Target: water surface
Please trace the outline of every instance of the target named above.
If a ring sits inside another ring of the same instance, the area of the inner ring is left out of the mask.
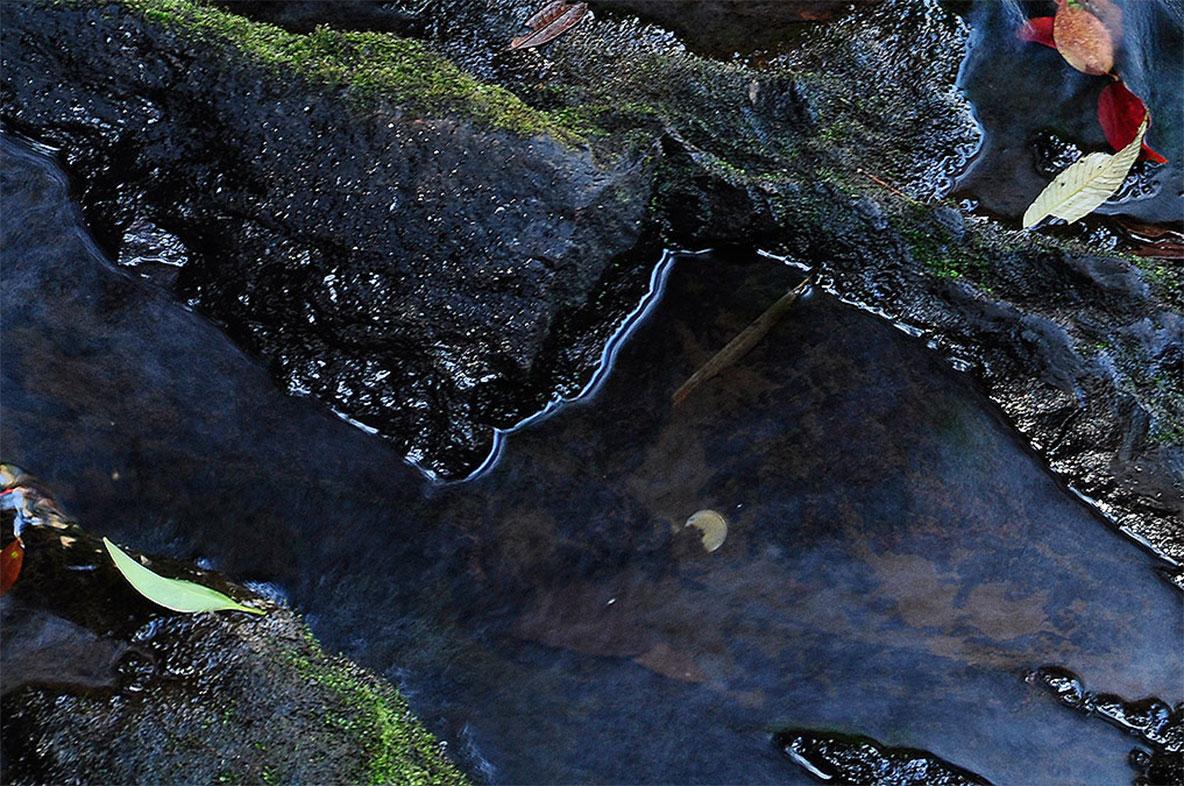
[[[1042,467],[977,389],[916,340],[819,292],[803,300],[748,356],[674,408],[669,397],[687,377],[802,275],[780,263],[751,255],[677,258],[657,306],[627,341],[597,393],[509,436],[499,462],[475,481],[447,486],[428,483],[386,446],[305,399],[287,397],[213,326],[182,308],[166,292],[104,260],[82,227],[60,170],[26,147],[4,141],[2,440],[4,457],[42,476],[85,526],[150,551],[206,558],[239,578],[266,583],[305,612],[324,641],[399,682],[413,706],[472,774],[499,782],[805,783],[807,776],[770,743],[780,726],[831,728],[930,751],[999,783],[1118,783],[1130,780],[1124,735],[1074,715],[1022,680],[1027,670],[1054,661],[1117,693],[1177,698],[1183,679],[1181,597],[1157,577],[1153,558],[1119,536]],[[730,523],[727,541],[711,554],[679,526],[702,508],[720,512]]]

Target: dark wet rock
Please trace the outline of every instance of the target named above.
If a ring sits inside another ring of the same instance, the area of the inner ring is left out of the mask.
[[[326,654],[297,615],[280,603],[257,596],[216,573],[171,559],[153,558],[146,563],[162,575],[202,582],[267,612],[263,618],[234,613],[182,615],[159,608],[134,592],[109,560],[100,539],[74,524],[28,477],[6,478],[1,525],[6,533],[20,520],[26,549],[23,569],[14,587],[0,602],[3,731],[1,736],[4,783],[360,783],[461,783],[462,779],[390,684],[344,659]]]
[[[180,243],[188,260],[178,273],[177,292],[270,362],[274,373],[291,392],[310,395],[396,440],[405,454],[441,475],[462,475],[486,458],[492,443],[491,425],[508,425],[540,408],[556,391],[572,393],[614,326],[611,311],[597,303],[632,282],[616,271],[629,256],[638,286],[657,253],[642,238],[642,221],[650,198],[649,169],[641,155],[623,154],[607,161],[521,124],[536,115],[506,92],[486,87],[455,99],[490,110],[489,123],[412,103],[461,86],[449,66],[408,41],[394,60],[413,75],[390,77],[402,96],[363,104],[243,57],[212,24],[200,40],[116,6],[40,7],[5,3],[5,115],[61,147],[80,180],[82,202],[101,242],[123,256],[143,256],[128,240],[143,240],[139,227],[156,226]],[[356,58],[371,44],[327,35],[326,53],[352,46]],[[49,43],[64,36],[74,41],[68,52]]]
[[[1139,748],[1131,751],[1130,763],[1139,773],[1135,780],[1135,786],[1179,786],[1184,783],[1184,752],[1169,753],[1161,752],[1149,753]]]
[[[829,21],[860,6],[875,4],[879,0],[594,0],[590,4],[593,9],[632,14],[670,29],[692,48],[709,56],[728,57],[735,53],[750,53],[757,50],[781,48],[808,29],[802,23]]]
[[[393,59],[373,40],[323,32],[284,45],[318,56],[264,68],[276,40],[272,28],[86,5],[42,14],[6,4],[3,114],[9,122],[63,147],[93,226],[112,248],[140,216],[184,241],[189,256],[176,290],[271,365],[273,373],[293,392],[307,392],[395,441],[402,453],[445,475],[462,475],[486,455],[493,426],[510,424],[550,399],[576,392],[601,360],[600,347],[638,293],[654,256],[646,241],[657,232],[669,245],[760,244],[818,268],[824,287],[930,336],[935,347],[976,374],[1037,451],[1126,531],[1178,561],[1184,558],[1184,325],[1181,274],[1169,263],[1118,257],[1103,245],[1019,232],[982,217],[955,222],[943,198],[979,142],[978,129],[956,81],[969,36],[965,24],[936,3],[887,1],[811,28],[792,48],[751,62],[720,62],[689,52],[676,34],[614,11],[583,22],[543,49],[506,51],[532,8],[512,0],[393,5],[415,12],[414,31],[425,43],[394,39],[396,52],[436,50],[470,73],[503,89],[494,108],[481,89],[443,105],[397,83],[365,80]],[[68,58],[52,41],[73,40]]]
[[[1115,694],[1087,692],[1081,679],[1068,669],[1056,666],[1044,666],[1028,675],[1028,681],[1042,686],[1052,692],[1062,704],[1091,716],[1097,716],[1139,738],[1150,746],[1151,750],[1133,749],[1129,760],[1139,773],[1134,782],[1138,786],[1154,784],[1184,784],[1184,701],[1173,707],[1162,700],[1152,697],[1131,701]]]
[[[338,29],[387,32],[405,34],[415,30],[418,17],[413,8],[404,7],[403,4],[378,0],[334,0],[330,4],[320,0],[216,0],[217,4],[236,13],[252,19],[277,25],[293,32],[309,33],[322,24]]]
[[[986,779],[924,751],[900,747],[887,747],[868,737],[796,729],[779,732],[774,741],[792,759],[820,781],[850,784],[854,786],[906,786],[913,784],[932,786],[983,786],[990,783]]]

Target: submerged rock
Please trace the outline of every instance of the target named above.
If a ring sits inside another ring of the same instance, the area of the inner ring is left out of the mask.
[[[1173,707],[1158,698],[1152,697],[1131,701],[1114,694],[1086,691],[1081,679],[1071,671],[1057,666],[1044,666],[1028,675],[1028,682],[1042,686],[1053,693],[1061,703],[1090,716],[1097,716],[1141,739],[1150,747],[1150,751],[1138,748],[1131,751],[1129,761],[1140,774],[1134,779],[1135,786],[1150,786],[1154,784],[1184,785],[1184,701]]]
[[[915,749],[885,746],[868,737],[796,729],[779,732],[774,741],[793,760],[822,782],[836,782],[858,786],[906,786],[913,784],[932,786],[989,786],[989,781],[927,752]]]
[[[344,659],[325,653],[298,615],[277,601],[258,596],[218,574],[170,559],[152,558],[148,564],[159,573],[212,586],[268,613],[263,618],[235,613],[177,614],[155,606],[134,591],[107,557],[100,539],[79,527],[54,506],[49,514],[44,490],[24,475],[5,483],[2,525],[6,533],[23,516],[26,552],[23,570],[12,590],[0,602],[3,731],[1,736],[4,783],[142,783],[163,781],[193,783],[463,783],[463,779],[390,684]]]
[[[141,218],[182,241],[187,260],[175,290],[262,358],[291,392],[310,395],[394,441],[404,455],[442,476],[461,477],[485,460],[494,431],[580,390],[602,359],[601,348],[644,287],[659,236],[667,245],[761,244],[818,269],[820,283],[843,297],[925,333],[959,366],[972,369],[1048,463],[1126,530],[1177,561],[1184,559],[1184,292],[1178,269],[1018,230],[939,204],[980,141],[970,107],[955,85],[969,37],[964,23],[934,2],[884,1],[814,28],[790,48],[749,62],[716,60],[689,52],[677,35],[616,12],[585,21],[540,50],[506,51],[533,8],[512,0],[390,5],[422,42],[380,33],[315,32],[297,36],[229,13],[156,0],[126,5],[4,6],[2,115],[8,123],[63,148],[94,230],[112,247]],[[72,40],[68,55],[53,42]]]

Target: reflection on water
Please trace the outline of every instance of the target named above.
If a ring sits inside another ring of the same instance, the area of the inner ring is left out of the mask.
[[[779,727],[837,729],[931,752],[996,782],[1113,783],[1129,781],[1122,735],[1064,712],[1022,678],[1038,664],[1060,663],[1125,695],[1177,694],[1184,674],[1176,646],[1183,635],[1179,596],[1153,574],[1153,559],[1116,535],[1042,469],[977,391],[915,340],[818,292],[800,301],[752,352],[672,409],[669,397],[690,374],[801,276],[766,258],[683,257],[675,263],[662,301],[620,351],[616,367],[595,395],[509,436],[498,466],[471,483],[428,485],[385,446],[305,400],[288,398],[213,328],[149,284],[117,271],[99,256],[77,222],[60,175],[22,149],[6,143],[3,321],[4,452],[51,483],[82,522],[141,548],[209,558],[233,575],[278,585],[328,643],[400,682],[414,707],[471,772],[503,782],[799,782],[808,777],[771,742]],[[726,518],[726,537],[713,552],[704,549],[704,530],[684,525],[699,510]]]

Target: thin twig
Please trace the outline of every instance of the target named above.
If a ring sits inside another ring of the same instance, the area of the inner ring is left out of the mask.
[[[857,168],[857,172],[862,174],[876,184],[888,190],[907,201],[916,204],[921,204],[920,202],[884,180],[869,172],[861,168]]]
[[[672,396],[672,401],[675,407],[688,397],[696,387],[713,377],[748,353],[776,324],[811,283],[813,279],[813,272],[799,284],[787,292],[694,373]]]

